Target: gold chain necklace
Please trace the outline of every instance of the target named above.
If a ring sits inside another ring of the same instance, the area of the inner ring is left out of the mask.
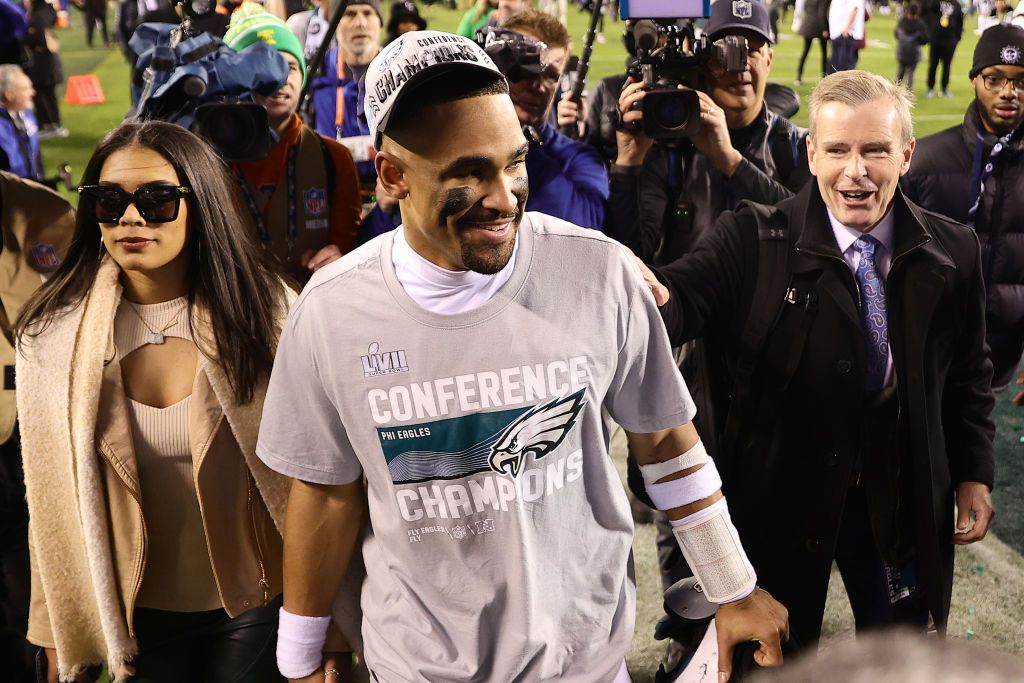
[[[139,312],[135,305],[129,302],[129,305],[133,311],[150,333],[149,337],[145,344],[152,344],[159,345],[165,343],[166,336],[163,333],[177,323],[180,316],[185,307],[182,306],[168,323],[158,330],[154,329]]]

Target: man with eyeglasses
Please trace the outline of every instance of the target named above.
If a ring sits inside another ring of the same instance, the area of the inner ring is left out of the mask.
[[[970,77],[975,94],[962,124],[919,140],[910,170],[901,183],[909,199],[928,209],[973,226],[984,248],[987,336],[994,366],[993,389],[1001,392],[1012,382],[1024,349],[1024,300],[1018,292],[1024,277],[1024,158],[1024,30],[1014,25],[997,25],[985,31],[976,45]],[[1024,391],[1014,397],[1014,404],[1024,405]],[[1017,378],[1017,384],[1024,383],[1024,373]]]

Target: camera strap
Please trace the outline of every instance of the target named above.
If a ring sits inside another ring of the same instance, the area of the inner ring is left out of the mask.
[[[295,197],[296,175],[296,162],[299,145],[297,144],[289,148],[286,165],[287,203],[288,211],[287,232],[288,254],[290,260],[294,245],[297,239],[296,203]],[[247,182],[236,168],[235,173],[237,181],[258,232],[261,242],[268,246],[272,241],[261,212],[252,191]]]

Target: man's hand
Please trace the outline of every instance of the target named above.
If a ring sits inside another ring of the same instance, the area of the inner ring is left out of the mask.
[[[670,293],[667,287],[661,283],[647,265],[627,248],[630,252],[639,268],[646,284],[654,297],[656,304],[660,307],[667,303],[670,297]]]
[[[559,127],[571,125],[578,125],[580,112],[579,104],[571,99],[571,91],[566,91],[558,102],[556,107],[557,123]]]
[[[296,679],[288,679],[290,683],[328,683],[324,671],[324,666],[320,666],[312,673],[308,676]]]
[[[617,154],[616,164],[622,166],[640,166],[649,150],[653,144],[653,140],[640,130],[633,130],[632,125],[642,123],[643,114],[638,108],[634,110],[633,106],[642,100],[645,94],[643,82],[627,82],[618,100],[618,107],[622,124],[632,124],[625,128],[618,128],[616,132]]]
[[[958,485],[956,493],[957,513],[956,529],[952,539],[955,544],[966,545],[983,539],[994,515],[989,487],[979,482],[964,482]],[[973,529],[970,525],[972,513],[974,518]]]
[[[743,157],[732,145],[726,120],[724,110],[716,104],[710,96],[703,92],[697,91],[700,102],[700,113],[701,125],[698,133],[690,137],[697,150],[711,161],[714,166],[730,178],[742,161]]]
[[[788,610],[763,589],[756,589],[753,593],[745,599],[722,605],[718,608],[715,619],[719,646],[719,683],[725,683],[732,674],[733,647],[741,643],[757,640],[761,645],[754,654],[754,660],[760,666],[768,667],[781,665],[783,660],[781,644],[789,639]]]
[[[1022,390],[1013,397],[1012,402],[1015,406],[1024,406],[1024,390]],[[1024,385],[1024,370],[1023,368],[1016,381],[1016,385]]]
[[[394,207],[398,205],[399,200],[389,194],[383,186],[379,178],[376,183],[375,192],[376,204],[380,210],[387,214],[391,213]]]
[[[329,652],[324,654],[323,664],[307,677],[288,680],[294,683],[354,683],[355,679],[352,664],[352,652]]]
[[[333,244],[329,244],[316,252],[309,250],[302,255],[300,262],[302,266],[314,272],[326,265],[342,257],[339,247]]]

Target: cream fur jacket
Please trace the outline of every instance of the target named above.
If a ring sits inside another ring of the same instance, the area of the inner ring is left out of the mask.
[[[106,663],[117,682],[131,674],[130,661],[138,647],[129,635],[111,552],[108,514],[95,438],[103,369],[112,347],[113,323],[122,292],[118,280],[120,269],[108,255],[100,267],[94,285],[81,303],[55,319],[43,333],[18,348],[16,367],[26,488],[30,512],[30,541],[34,555],[33,600],[40,591],[45,599],[62,679],[70,679],[91,664]],[[278,530],[282,530],[290,480],[268,469],[254,454],[266,388],[265,381],[249,404],[237,406],[221,368],[200,356],[201,369],[206,372],[233,434]],[[202,334],[201,321],[195,327],[198,338],[213,338]],[[289,291],[289,306],[295,296]],[[284,322],[283,310],[278,323]]]

